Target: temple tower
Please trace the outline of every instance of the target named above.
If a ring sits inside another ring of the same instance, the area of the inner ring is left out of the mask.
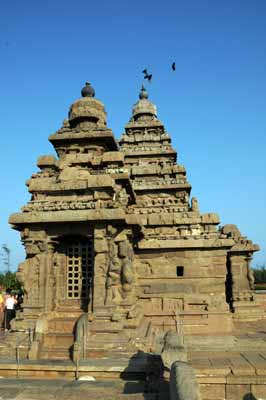
[[[20,329],[22,337],[30,329],[33,337],[23,355],[32,359],[69,358],[88,358],[111,352],[133,354],[138,350],[150,351],[158,334],[168,330],[176,330],[179,322],[183,324],[185,334],[230,334],[234,319],[256,319],[262,317],[253,290],[253,276],[249,265],[253,252],[259,248],[241,235],[235,224],[219,228],[219,216],[213,213],[201,214],[197,199],[190,196],[191,186],[187,181],[185,168],[177,163],[177,155],[171,144],[171,138],[158,118],[156,106],[148,100],[148,92],[142,86],[138,102],[133,107],[132,116],[118,145],[111,130],[107,126],[104,105],[94,97],[94,89],[88,82],[82,90],[82,97],[73,103],[61,128],[49,137],[57,156],[49,155],[41,156],[37,163],[40,171],[32,175],[27,184],[32,199],[19,212],[11,215],[10,222],[13,228],[19,231],[26,251],[26,259],[19,267],[18,276],[26,290],[23,310],[13,323],[13,329]],[[0,352],[12,351],[12,335]]]
[[[156,106],[149,101],[146,89],[142,86],[138,102],[133,106],[131,118],[120,140],[120,146],[125,156],[125,165],[129,170],[133,188],[136,194],[136,203],[127,207],[133,221],[141,225],[143,235],[136,245],[135,255],[138,263],[139,281],[143,291],[140,297],[147,314],[155,325],[172,328],[173,322],[173,314],[178,314],[183,320],[186,333],[200,332],[204,333],[221,331],[230,332],[232,325],[232,319],[255,319],[261,316],[261,311],[255,299],[253,275],[249,265],[253,251],[258,251],[258,246],[242,236],[235,225],[228,225],[219,229],[219,216],[215,213],[200,214],[199,203],[195,197],[190,198],[191,185],[187,181],[185,167],[176,163],[177,154],[171,145],[171,139],[164,126],[158,119]]]
[[[116,332],[121,331],[123,327],[117,320],[126,314],[135,303],[135,274],[133,266],[133,226],[126,223],[126,209],[128,205],[135,202],[135,196],[129,176],[124,167],[124,155],[119,150],[111,130],[106,127],[106,114],[103,104],[94,98],[94,89],[87,83],[82,92],[83,97],[71,105],[68,117],[63,123],[62,128],[49,137],[58,157],[50,156],[39,157],[37,165],[41,169],[28,180],[27,185],[32,198],[21,212],[10,217],[10,223],[20,232],[27,254],[26,261],[19,266],[18,276],[23,284],[25,291],[24,310],[15,323],[25,328],[30,327],[41,334],[36,336],[34,351],[29,354],[33,358],[69,357],[69,350],[74,341],[73,333],[78,320],[85,313],[86,319],[91,321],[90,334],[111,333],[107,323],[112,319],[116,320],[111,331]]]

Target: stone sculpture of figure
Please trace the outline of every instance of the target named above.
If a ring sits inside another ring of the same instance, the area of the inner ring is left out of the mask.
[[[119,255],[121,259],[122,257],[121,266],[122,264],[121,272],[121,276],[122,288],[124,292],[129,292],[132,290],[134,281],[135,280],[135,276],[133,264],[133,250],[131,244],[126,240],[119,243]]]
[[[255,281],[254,274],[252,270],[249,265],[249,261],[251,260],[247,260],[247,276],[249,283],[251,291],[252,290],[256,289],[255,288]]]
[[[22,263],[19,266],[17,274],[17,278],[22,284],[24,288],[25,295],[24,302],[28,304],[34,304],[38,303],[39,299],[39,269],[40,265],[41,255],[37,255],[27,259]]]
[[[237,242],[241,236],[241,234],[239,230],[236,225],[232,224],[228,224],[224,226],[223,226],[221,230],[222,234],[224,234],[231,238]]]
[[[195,371],[189,363],[181,361],[176,361],[171,365],[170,376],[170,400],[201,400],[199,388],[196,378]]]
[[[114,196],[114,198],[115,202],[119,204],[119,205],[126,206],[128,205],[128,201],[130,196],[127,194],[126,189],[121,187],[120,185],[116,185],[116,190]]]
[[[184,336],[172,331],[167,331],[163,338],[163,346],[161,356],[165,367],[169,368],[170,370],[172,363],[178,360],[179,361],[187,361],[187,352],[184,343]]]
[[[110,240],[109,245],[109,264],[106,283],[106,297],[105,304],[109,301],[116,303],[118,302],[120,298],[119,297],[118,288],[120,281],[121,266],[120,263],[118,256],[118,252],[117,245],[112,241],[114,240]]]
[[[86,353],[86,343],[88,331],[88,314],[84,312],[79,318],[76,323],[74,332],[75,336],[74,346],[73,353],[73,361],[78,361],[81,359],[85,359]]]
[[[191,210],[195,212],[198,212],[199,210],[198,200],[194,197],[192,197],[191,200]]]
[[[177,192],[175,195],[176,198],[180,200],[183,204],[187,204],[189,201],[189,196],[187,192],[183,191],[184,192]]]
[[[200,393],[194,369],[187,362],[187,351],[184,342],[184,337],[176,332],[169,331],[163,336],[161,356],[164,366],[170,369],[170,400],[200,400]]]

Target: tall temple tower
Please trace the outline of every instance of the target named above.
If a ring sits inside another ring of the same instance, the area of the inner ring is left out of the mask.
[[[88,358],[100,352],[135,352],[139,349],[149,351],[152,347],[157,333],[176,328],[177,319],[182,321],[186,334],[230,333],[234,319],[243,320],[257,319],[262,316],[253,292],[253,276],[249,265],[253,252],[259,248],[241,235],[235,224],[218,229],[219,217],[214,213],[201,214],[196,197],[190,198],[191,186],[187,181],[185,168],[176,162],[177,155],[171,144],[171,140],[162,123],[158,120],[156,106],[149,101],[147,91],[142,86],[139,98],[132,111],[132,116],[118,144],[106,123],[106,114],[103,104],[94,98],[94,89],[87,83],[82,90],[82,98],[73,103],[61,129],[49,137],[58,157],[44,155],[38,159],[39,172],[32,175],[27,184],[31,199],[20,213],[12,214],[9,220],[13,228],[19,231],[26,250],[26,260],[19,266],[18,277],[23,284],[25,291],[23,310],[12,324],[14,330],[20,329],[23,337],[30,328],[34,338],[25,350],[24,356],[33,359],[70,358]],[[7,347],[2,352],[12,351]]]

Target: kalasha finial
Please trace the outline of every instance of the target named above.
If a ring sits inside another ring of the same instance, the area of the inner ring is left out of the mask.
[[[87,83],[86,81],[85,85],[81,91],[82,98],[83,97],[93,97],[95,96],[95,92],[93,88],[88,81]]]
[[[148,97],[148,93],[144,86],[145,85],[142,85],[141,90],[139,96],[139,97],[142,101],[142,99],[147,99]]]

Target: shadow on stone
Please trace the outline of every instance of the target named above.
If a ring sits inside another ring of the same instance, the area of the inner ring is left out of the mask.
[[[126,369],[121,375],[122,379],[128,380],[125,384],[123,392],[125,394],[143,394],[143,399],[149,400],[154,399],[168,398],[169,394],[169,383],[164,378],[164,373],[163,375],[164,367],[160,354],[152,354],[139,351],[139,352],[132,356]]]
[[[246,393],[248,394],[244,395],[243,400],[257,400],[257,398],[252,395],[254,394],[250,393]]]

